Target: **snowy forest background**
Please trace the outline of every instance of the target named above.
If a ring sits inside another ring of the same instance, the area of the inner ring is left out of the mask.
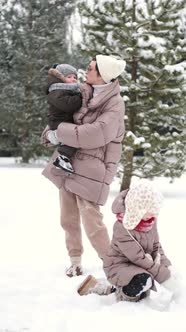
[[[1,201],[0,218],[0,332],[42,332],[103,331],[112,332],[116,329],[124,328],[131,331],[155,332],[159,331],[186,332],[186,280],[185,253],[185,223],[186,135],[186,0],[62,0],[0,0],[0,180],[1,186],[0,197]],[[175,298],[159,285],[158,293],[152,292],[150,298],[137,303],[116,303],[113,293],[106,297],[100,297],[94,294],[81,298],[77,293],[77,288],[87,274],[93,274],[96,278],[104,277],[102,266],[83,231],[84,254],[83,259],[84,276],[74,278],[66,278],[65,271],[69,263],[66,251],[64,236],[59,224],[59,213],[58,190],[41,175],[41,168],[54,150],[42,147],[40,140],[41,133],[47,122],[47,106],[45,92],[45,85],[48,68],[54,63],[69,63],[80,69],[80,79],[92,57],[98,53],[110,54],[121,57],[127,62],[126,71],[120,79],[121,91],[126,107],[125,121],[126,133],[123,143],[123,152],[118,171],[119,178],[114,178],[107,203],[102,209],[105,223],[111,237],[114,218],[111,212],[111,206],[121,184],[122,188],[128,187],[132,177],[135,182],[137,177],[153,177],[156,184],[165,197],[165,201],[159,220],[159,230],[163,246],[175,269],[179,284],[179,292]],[[175,179],[174,184],[169,183],[169,179]]]
[[[47,122],[47,106],[45,92],[45,85],[48,68],[54,63],[69,63],[84,71],[92,57],[99,53],[110,54],[121,57],[127,62],[126,71],[120,79],[121,93],[126,105],[126,113],[125,117],[126,133],[123,143],[123,153],[119,169],[122,189],[129,186],[132,176],[155,177],[163,176],[171,178],[179,177],[185,172],[186,164],[186,131],[185,127],[186,113],[186,5],[185,0],[99,0],[65,0],[61,1],[55,0],[0,0],[0,146],[0,156],[21,157],[22,161],[28,163],[31,159],[51,155],[52,151],[44,148],[41,144],[40,139],[41,133]]]

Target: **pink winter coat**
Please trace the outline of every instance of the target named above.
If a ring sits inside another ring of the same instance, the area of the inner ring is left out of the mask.
[[[88,93],[84,95],[83,106],[82,111],[78,112],[74,117],[75,124],[66,123],[62,123],[58,126],[57,133],[57,138],[66,145],[74,147],[78,149],[72,160],[72,165],[76,174],[70,174],[56,169],[52,163],[58,153],[55,152],[51,160],[43,172],[43,175],[53,182],[60,189],[62,185],[67,190],[76,194],[85,199],[100,205],[104,205],[107,199],[109,192],[109,187],[117,170],[117,166],[121,156],[122,146],[122,141],[124,134],[124,102],[120,94],[120,87],[117,79],[97,96],[86,103],[85,98],[88,98]],[[83,88],[85,91],[90,89],[90,85],[84,84]]]
[[[149,273],[157,282],[162,283],[170,277],[170,272],[168,268],[171,263],[165,255],[159,240],[156,221],[151,230],[147,232],[141,232],[133,230],[127,231],[121,222],[116,221],[113,228],[113,237],[109,248],[104,258],[103,267],[108,280],[115,286],[126,286],[135,275],[141,273]],[[114,213],[124,212],[124,201],[127,191],[123,191],[118,195],[113,203],[112,208]],[[161,258],[160,264],[155,264],[154,260],[157,254],[158,252]],[[151,260],[144,254],[151,254],[153,260]]]

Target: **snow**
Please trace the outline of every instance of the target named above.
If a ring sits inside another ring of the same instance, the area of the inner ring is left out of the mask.
[[[141,50],[140,52],[140,56],[145,59],[154,59],[155,57],[155,53],[153,51],[149,50]]]
[[[166,65],[164,69],[171,74],[176,73],[178,73],[183,74],[184,72],[184,67],[181,63],[181,65],[179,64],[175,64],[177,65]]]
[[[139,37],[138,42],[138,46],[143,49],[143,48],[152,47],[157,49],[162,48],[164,49],[163,45],[164,47],[166,44],[166,40],[163,38],[157,37],[149,34],[147,39],[145,39],[141,37]]]
[[[164,195],[165,199],[159,220],[159,226],[160,238],[167,255],[171,260],[177,272],[180,282],[180,295],[170,301],[170,293],[160,286],[157,293],[152,292],[151,298],[143,300],[139,303],[116,302],[113,294],[103,297],[93,294],[88,296],[80,297],[75,290],[87,274],[92,274],[96,277],[103,277],[102,264],[83,233],[83,239],[85,251],[83,256],[84,276],[69,279],[65,275],[65,270],[68,265],[68,260],[64,240],[64,234],[60,227],[59,222],[58,190],[47,180],[41,174],[42,168],[38,164],[28,167],[15,164],[13,159],[0,159],[1,202],[0,221],[0,332],[71,332],[75,331],[88,332],[103,331],[111,332],[121,329],[132,332],[186,331],[186,272],[185,259],[186,243],[185,238],[186,224],[185,220],[186,210],[186,174],[171,184],[164,178],[155,179],[156,184]],[[110,210],[111,204],[119,189],[117,178],[112,185],[111,190],[107,204],[102,209],[104,220],[111,236],[113,223],[115,219]]]
[[[136,145],[138,145],[145,142],[145,138],[143,137],[136,137],[134,143]]]

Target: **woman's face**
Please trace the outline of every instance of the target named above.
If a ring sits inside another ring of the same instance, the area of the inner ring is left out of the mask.
[[[92,60],[89,65],[86,71],[86,76],[85,74],[86,79],[86,83],[90,84],[91,85],[98,85],[106,83],[104,82],[96,69],[96,61],[94,60]]]

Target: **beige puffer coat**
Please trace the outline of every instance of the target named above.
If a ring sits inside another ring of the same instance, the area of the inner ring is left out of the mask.
[[[141,273],[149,273],[157,282],[162,283],[170,277],[170,272],[168,268],[171,263],[165,255],[160,242],[159,241],[159,237],[157,229],[157,223],[156,221],[151,230],[147,232],[141,232],[133,230],[127,231],[121,222],[116,221],[113,228],[113,237],[109,248],[104,258],[104,262],[103,267],[108,280],[115,286],[126,286],[135,275]],[[125,212],[125,206],[124,202],[127,191],[123,191],[116,197],[112,207],[113,213]],[[161,259],[159,264],[155,264],[154,260],[158,254],[159,252]],[[150,254],[153,260],[151,260],[144,254]]]
[[[85,108],[85,100],[83,100],[83,111],[78,111],[78,117],[74,116],[75,124],[66,123],[62,123],[58,126],[57,133],[57,137],[65,144],[74,147],[78,149],[72,160],[72,164],[76,174],[68,174],[62,170],[58,170],[51,164],[57,155],[55,152],[51,160],[43,172],[43,174],[59,188],[64,185],[66,190],[70,191],[89,201],[91,201],[100,205],[104,205],[107,199],[109,192],[109,187],[117,170],[117,166],[121,156],[122,146],[122,141],[124,134],[124,103],[120,93],[120,87],[117,79],[105,88],[106,89],[94,98],[93,97]],[[90,89],[90,86],[84,83],[83,90]]]

